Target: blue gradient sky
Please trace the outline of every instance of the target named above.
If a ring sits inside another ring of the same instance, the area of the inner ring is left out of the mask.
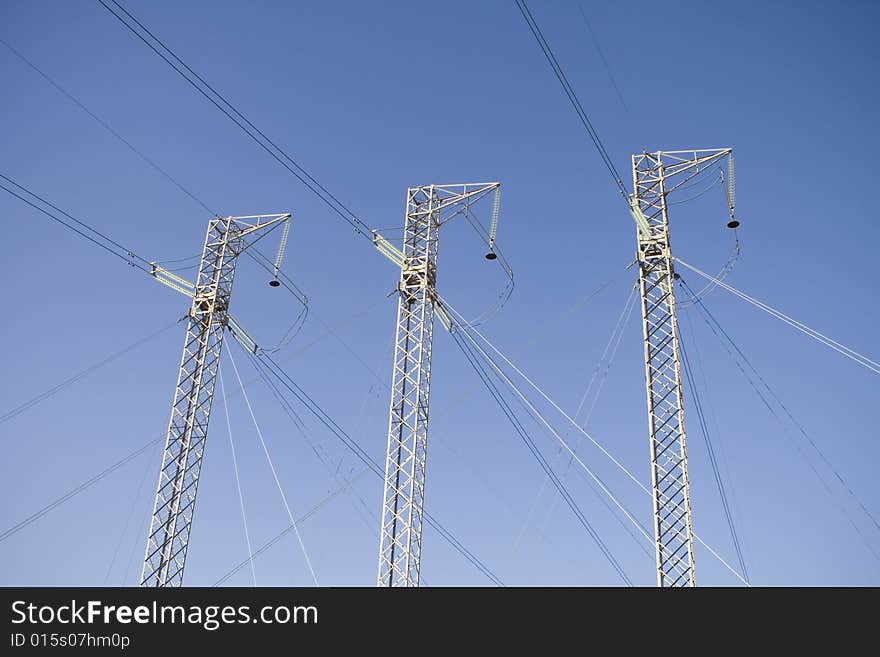
[[[405,188],[419,184],[498,180],[504,185],[499,243],[517,273],[517,292],[484,331],[569,412],[576,407],[617,319],[635,275],[633,223],[513,2],[128,2],[124,5],[373,227],[402,226]],[[742,255],[730,283],[875,359],[878,312],[872,245],[873,152],[877,150],[877,4],[868,2],[583,3],[625,103],[620,101],[575,1],[534,2],[532,9],[626,182],[630,152],[734,146]],[[311,321],[279,358],[294,378],[379,461],[385,449],[396,270],[121,26],[95,1],[6,0],[0,9],[0,35],[220,214],[295,213],[285,268],[311,298]],[[509,585],[619,585],[621,581],[554,493],[536,497],[544,476],[446,333],[437,326],[426,506]],[[769,413],[694,309],[682,309],[682,332],[706,382],[703,397],[754,584],[880,585],[880,532],[838,486],[830,496],[795,446],[806,443]],[[2,413],[185,314],[187,301],[3,193]],[[0,45],[2,172],[152,259],[187,257],[200,251],[208,214]],[[1,425],[0,529],[6,529],[165,430],[183,335],[182,326],[166,332],[49,400]],[[880,513],[876,416],[880,393],[877,376],[720,290],[705,298],[708,306],[875,517]],[[140,457],[0,545],[0,585],[136,584],[160,454]],[[366,474],[301,526],[321,585],[371,585],[375,580],[381,481]],[[222,405],[215,404],[185,582],[209,586],[247,555]],[[301,514],[361,469],[360,463],[304,411],[309,440],[331,467],[329,472],[261,383],[247,387],[292,507]],[[641,328],[632,316],[589,425],[592,434],[645,482],[649,482]],[[286,516],[240,395],[229,404],[252,540],[260,545],[286,526]],[[504,281],[465,227],[451,224],[441,243],[439,289],[465,315],[480,312]],[[720,190],[671,214],[673,248],[681,258],[707,271],[718,271],[732,245]],[[267,286],[264,272],[244,262],[235,283],[234,312],[262,342],[273,342],[298,311],[292,298]],[[731,563],[734,552],[695,415],[688,414],[694,528]],[[577,472],[571,469],[566,484],[635,583],[654,584],[654,565]],[[428,585],[489,583],[429,528],[424,535],[423,574]],[[295,536],[289,535],[254,564],[259,585],[310,585]],[[647,526],[651,502],[595,449],[584,446],[583,457]],[[721,585],[738,583],[702,548],[696,550],[698,583]],[[561,472],[566,466],[551,438],[532,425],[532,435]],[[235,353],[246,381],[255,378],[240,350]],[[576,304],[611,279],[605,291],[574,311]],[[249,585],[247,568],[227,583]],[[834,476],[812,455],[809,460],[828,480]],[[224,355],[227,389],[236,387]]]

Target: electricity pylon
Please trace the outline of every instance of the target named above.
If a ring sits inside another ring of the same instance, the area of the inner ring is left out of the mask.
[[[378,586],[418,586],[419,579],[428,429],[432,339],[435,310],[447,328],[451,323],[435,297],[439,230],[441,224],[459,213],[463,204],[470,205],[492,191],[500,192],[499,182],[462,185],[430,185],[408,189],[403,251],[398,250],[376,232],[373,237],[374,245],[402,269],[398,285],[399,297],[392,380],[378,574]],[[497,200],[493,212],[497,215]]]
[[[638,251],[645,360],[657,575],[658,586],[695,586],[693,542],[681,385],[678,334],[674,293],[674,271],[669,236],[667,196],[724,157],[731,154],[731,149],[644,153],[632,156],[634,193],[630,200],[631,211],[637,225]]]
[[[180,586],[182,581],[217,372],[225,329],[240,332],[228,312],[237,258],[247,247],[244,237],[289,220],[290,214],[239,217],[212,218],[209,222],[196,283],[191,283],[154,264],[152,274],[161,282],[193,298],[171,413],[141,578],[141,586]]]

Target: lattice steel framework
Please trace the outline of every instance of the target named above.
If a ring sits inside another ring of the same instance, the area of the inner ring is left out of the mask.
[[[209,222],[196,284],[191,284],[154,265],[153,275],[159,280],[193,297],[159,478],[141,578],[141,586],[178,586],[182,583],[199,478],[207,435],[212,401],[225,329],[231,324],[228,312],[237,258],[246,246],[243,238],[249,234],[289,219],[290,214],[213,218]]]
[[[408,189],[403,252],[389,253],[388,243],[377,236],[377,247],[402,267],[398,285],[399,297],[392,381],[378,575],[378,586],[418,586],[419,580],[428,430],[432,338],[436,299],[435,294],[439,229],[441,224],[459,212],[446,213],[462,203],[470,204],[499,187],[498,182],[466,185],[431,185]]]
[[[675,276],[669,238],[667,195],[709,168],[720,158],[729,154],[731,149],[643,153],[632,157],[634,195],[631,202],[638,227],[638,252],[645,359],[657,574],[658,586],[695,586],[692,524],[689,491],[674,286]]]

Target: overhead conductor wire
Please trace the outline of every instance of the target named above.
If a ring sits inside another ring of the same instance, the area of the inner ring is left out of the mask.
[[[192,69],[141,22],[115,0],[97,0],[100,4],[124,26],[170,66],[185,80],[305,186],[354,229],[356,233],[363,236],[367,239],[371,239],[369,229],[354,213],[295,160],[257,127],[201,76]]]
[[[224,382],[222,374],[222,370],[218,370],[218,377],[220,382],[226,422],[232,458],[236,486],[240,507],[244,531],[248,553],[248,561],[250,565],[253,585],[257,586],[253,554],[244,503],[242,490],[232,432],[227,399]]]
[[[586,437],[645,493],[650,495],[651,491],[639,479],[569,415],[519,368],[477,329],[469,329],[477,336],[540,395],[546,401],[555,409],[578,431]],[[572,456],[575,462],[590,475],[622,512],[647,536],[645,531],[638,522],[619,502],[605,485],[550,425],[543,419],[545,426]],[[469,336],[470,341],[475,344],[487,360],[518,396],[530,407],[534,408],[500,367],[478,344],[474,336]],[[749,586],[746,579],[698,535],[694,533],[694,539],[702,545],[740,581]],[[459,318],[462,316],[445,301],[441,299],[446,309]],[[540,413],[535,409],[536,414],[541,417]]]

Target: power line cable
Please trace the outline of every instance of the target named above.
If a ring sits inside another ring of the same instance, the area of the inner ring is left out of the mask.
[[[623,183],[621,177],[590,120],[550,46],[540,29],[525,0],[516,0],[517,5],[530,30],[541,48],[544,55],[556,76],[588,135],[613,179],[623,199],[628,202],[629,196]]]
[[[338,467],[335,472],[331,465],[318,449],[318,445],[312,440],[303,420],[293,407],[289,400],[282,394],[277,385],[267,374],[264,367],[252,353],[247,352],[252,365],[265,385],[269,388],[273,396],[291,421],[297,428],[315,456],[331,476],[340,479],[344,482],[348,481],[346,476],[338,472]],[[378,519],[366,503],[363,498],[355,489],[351,488],[352,493],[361,506],[354,505],[355,510],[370,530],[376,529],[378,532]],[[370,523],[371,519],[377,522],[375,526]],[[364,518],[363,511],[368,517]]]
[[[295,397],[334,435],[338,438],[375,474],[384,480],[384,471],[354,439],[346,432],[275,362],[271,355],[261,352],[259,356],[261,361],[267,366],[268,371],[280,381],[281,385],[285,388]],[[457,551],[489,579],[498,586],[504,586],[503,582],[478,558],[459,541],[452,532],[437,521],[426,509],[424,515],[425,522],[435,529]]]
[[[285,493],[278,477],[275,467],[256,418],[248,396],[246,392],[230,349],[227,353],[237,379],[251,417],[261,445],[286,511],[298,540],[301,550],[315,586],[319,586],[318,580],[314,569],[301,535],[296,525],[296,523]]]
[[[121,135],[105,121],[96,114],[42,70],[6,41],[0,38],[0,43],[8,49],[17,57],[39,75],[59,92],[76,105],[136,155],[191,199],[212,215],[218,214],[212,210],[199,198],[161,167]]]
[[[587,387],[573,417],[578,417],[599,373],[601,366],[614,342],[619,330],[622,334],[621,325],[634,296],[635,285],[630,290],[619,317],[615,324],[612,334],[596,365]],[[538,490],[531,504],[521,527],[517,534],[517,538],[514,544],[514,549],[516,549],[533,517],[538,507],[539,502],[545,490],[549,480],[545,478]],[[563,453],[563,448],[560,444],[557,448],[556,456],[557,458]],[[571,463],[570,458],[563,474],[563,480],[569,470]],[[549,520],[553,506],[557,500],[554,499],[546,516]],[[580,445],[576,443],[575,452]],[[577,436],[579,442],[582,436]]]
[[[211,586],[215,587],[220,586],[255,559],[262,555],[296,527],[300,526],[331,501],[351,487],[355,482],[368,473],[370,469],[366,468],[357,473],[351,479],[347,479],[343,485],[331,492],[298,519],[295,524],[291,524],[259,547],[253,553],[251,559],[242,561],[224,574]]]
[[[624,99],[620,89],[613,74],[609,63],[605,56],[590,22],[587,17],[583,7],[583,3],[579,2],[578,5],[580,12],[597,52],[603,64],[609,79],[623,108],[628,115],[629,109]]]
[[[136,539],[132,541],[126,566],[122,574],[120,586],[125,586],[130,580],[128,579],[134,560],[135,556],[142,548],[142,537],[149,532],[149,524],[151,520],[153,504],[144,505],[140,524],[136,526],[142,529],[135,532]],[[152,464],[156,462],[158,454],[163,446],[161,442],[157,442],[150,454],[150,458],[148,463]],[[144,476],[148,477],[152,467],[148,465]],[[140,572],[135,573],[136,581],[139,583]]]
[[[103,233],[74,217],[1,173],[0,178],[10,183],[23,192],[36,199],[69,219],[84,229],[82,230],[58,217],[54,214],[1,183],[0,188],[47,216],[51,219],[76,233],[130,265],[149,274],[149,270],[143,265],[149,265],[148,261],[110,238]],[[83,231],[90,231],[91,235]]]
[[[138,502],[142,499],[142,492],[151,472],[153,471],[151,462],[147,461],[144,471],[131,503],[130,509],[118,541],[104,577],[103,585],[106,586],[110,578],[129,526],[138,506]],[[125,576],[126,569],[122,576]]]
[[[688,388],[691,394],[703,439],[706,446],[714,479],[722,504],[725,517],[734,546],[742,574],[747,581],[750,579],[726,491],[720,472],[708,423],[705,417],[701,400],[696,387],[696,381],[690,364],[682,335],[679,335],[679,342]]]
[[[578,431],[586,437],[645,493],[650,495],[651,491],[603,446],[571,417],[519,368],[478,330],[470,327],[469,331],[476,335],[558,412]],[[633,523],[643,531],[645,530],[618,501],[573,450],[546,420],[542,420],[548,429],[572,456],[576,463],[590,475]],[[710,553],[714,557],[744,584],[749,585],[742,575],[725,560],[707,543],[694,531],[693,536],[695,540],[705,547]],[[510,379],[482,348],[478,346],[479,351],[484,354],[487,360],[499,374],[526,404],[533,407]],[[461,318],[460,314],[445,301],[441,300],[447,310],[457,317]],[[466,332],[472,342],[477,345],[476,339]]]
[[[248,561],[250,565],[253,586],[256,587],[257,583],[253,559],[253,555],[245,508],[234,443],[233,439],[226,392],[222,373],[222,369],[218,369],[218,376],[220,383],[223,403],[231,453],[237,493],[239,501],[243,526],[248,554]]]
[[[132,452],[104,470],[82,482],[74,488],[57,498],[47,505],[36,512],[0,534],[0,542],[25,528],[51,511],[97,483],[113,472],[137,457],[152,446],[160,444],[166,437],[165,433]],[[332,329],[328,326],[326,331],[310,343],[302,347],[297,353],[302,353],[313,346],[319,341],[328,335],[332,334]],[[361,311],[346,320],[345,323],[352,321],[375,307],[375,303],[366,307]],[[125,571],[130,570],[130,562]],[[148,509],[149,514],[152,509]]]
[[[97,1],[124,26],[170,66],[194,88],[311,191],[332,210],[350,225],[360,235],[371,241],[370,232],[366,225],[344,204],[286,152],[268,137],[201,76],[190,67],[141,22],[115,0],[109,1],[126,16],[123,16],[103,0]]]
[[[737,367],[774,418],[785,428],[785,423],[763,392],[766,392],[801,435],[876,529],[880,532],[880,523],[854,491],[847,481],[784,403],[779,396],[755,367],[722,325],[700,299],[695,304],[704,321],[734,361]],[[784,432],[786,436],[813,472],[831,498],[835,500],[835,504],[876,558],[880,559],[880,555],[873,547],[843,505],[837,499],[829,485],[798,443],[794,441]],[[689,294],[694,294],[682,277],[680,281]],[[756,383],[755,378],[760,383],[764,390]],[[752,374],[747,372],[746,367]]]
[[[79,372],[22,403],[0,416],[0,424],[10,420],[40,403],[57,394],[101,368],[106,366],[142,345],[163,334],[179,323],[175,321],[148,335],[136,341]]]
[[[817,341],[829,347],[875,373],[880,375],[880,363],[873,360],[840,343],[760,301],[750,296],[728,284],[702,271],[678,258],[673,259],[690,270],[776,318],[795,328]]]
[[[615,333],[612,334],[612,338],[606,346],[611,348],[610,354],[605,362],[596,392],[593,396],[588,410],[582,422],[582,426],[586,429],[591,419],[622,340],[625,329],[636,305],[635,298],[635,292],[637,288],[637,283],[631,289],[628,309],[625,304],[624,312]],[[567,477],[574,460],[570,454],[562,474],[563,480]],[[546,527],[555,507],[555,499],[547,512],[542,531],[546,531]],[[574,451],[577,453],[582,443],[582,434],[576,433]],[[562,453],[561,446],[558,453]],[[577,412],[574,417],[578,417]]]
[[[127,456],[70,490],[66,493],[19,522],[0,533],[0,542],[5,541],[65,502],[77,495],[149,450],[152,446],[164,440],[165,434],[150,441]]]
[[[598,533],[581,510],[567,489],[556,474],[500,392],[495,385],[469,345],[463,342],[461,338],[462,331],[453,331],[452,335],[456,343],[501,409],[538,463],[546,475],[550,479],[577,519],[593,540],[605,558],[625,583],[629,586],[634,586],[632,581]]]

